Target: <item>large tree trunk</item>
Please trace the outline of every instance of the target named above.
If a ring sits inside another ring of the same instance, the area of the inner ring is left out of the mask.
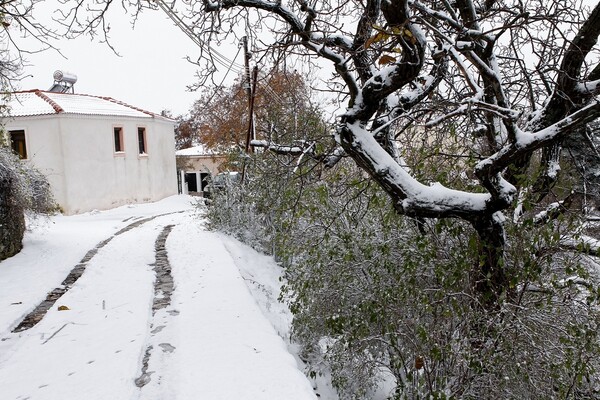
[[[504,229],[501,222],[496,219],[492,216],[487,216],[473,221],[473,225],[479,237],[478,248],[479,257],[472,273],[472,282],[476,297],[482,307],[487,310],[498,310],[503,300],[510,297],[510,277],[505,265],[504,252],[505,241],[504,238]]]
[[[14,195],[14,188],[12,180],[8,179],[0,180],[0,261],[14,255],[22,249],[22,241],[25,229],[24,210],[22,205],[18,204]]]

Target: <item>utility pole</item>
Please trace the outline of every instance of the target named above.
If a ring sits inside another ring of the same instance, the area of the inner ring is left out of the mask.
[[[251,78],[250,71],[250,63],[251,55],[248,50],[248,43],[247,38],[245,35],[242,39],[243,49],[244,47],[245,73],[246,77],[245,88],[247,93],[248,101],[248,128],[246,138],[245,151],[247,154],[251,152],[250,142],[254,139],[254,120],[253,113],[254,97],[254,93],[256,85],[256,66],[254,73],[254,85]]]
[[[254,108],[256,93],[257,78],[258,72],[258,67],[254,65],[252,79],[252,84],[250,100],[249,105],[249,124],[246,139],[246,153],[254,152],[254,148],[250,146],[251,141],[256,138],[255,131]]]
[[[254,151],[250,145],[250,143],[255,137],[254,114],[254,97],[255,97],[258,69],[255,65],[253,72],[253,79],[251,79],[250,72],[250,63],[251,55],[248,49],[248,41],[246,35],[242,39],[242,44],[244,49],[245,69],[246,80],[245,84],[248,100],[248,127],[246,136],[245,151],[246,155]],[[244,160],[241,177],[241,183],[243,184],[245,180],[247,161]]]
[[[246,81],[244,86],[246,90],[249,104],[251,100],[251,84],[250,69],[250,65],[251,54],[249,53],[247,36],[242,37],[242,43],[244,52],[245,70],[245,75]]]

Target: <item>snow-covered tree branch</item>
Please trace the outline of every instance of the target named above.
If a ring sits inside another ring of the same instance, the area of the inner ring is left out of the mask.
[[[265,60],[282,52],[312,65],[329,65],[333,79],[341,89],[339,101],[345,103],[345,109],[337,115],[334,137],[344,151],[385,190],[397,212],[418,218],[459,218],[469,222],[478,231],[483,249],[482,260],[488,271],[502,270],[503,229],[497,214],[513,206],[517,192],[529,185],[537,203],[544,200],[559,177],[561,141],[600,117],[600,104],[597,99],[598,52],[597,39],[600,32],[600,4],[589,10],[577,1],[487,1],[459,0],[454,3],[414,0],[319,3],[254,0],[204,0],[188,3],[189,11],[183,15],[208,46],[239,34],[234,26],[245,21],[257,21],[253,50]],[[403,160],[405,153],[397,129],[412,124],[413,139],[429,131],[452,132],[439,142],[442,147],[455,139],[462,143],[460,152],[473,160],[459,165],[478,180],[478,185],[462,182],[436,182],[419,176],[418,169],[408,169]],[[499,298],[506,290],[506,281],[490,282],[487,289]],[[301,154],[292,144],[269,141],[269,148]],[[535,180],[522,180],[527,175],[536,176]]]
[[[583,349],[556,381],[549,378],[548,367],[572,356],[564,341],[597,348],[597,336],[587,334],[598,326],[593,307],[600,297],[588,291],[595,279],[594,262],[573,250],[580,246],[580,227],[569,219],[572,206],[588,212],[586,179],[598,176],[598,162],[591,163],[599,131],[591,128],[600,119],[600,47],[600,4],[573,0],[385,0],[307,2],[292,0],[177,0],[170,5],[202,40],[200,63],[207,79],[216,69],[214,47],[247,34],[253,56],[265,69],[286,70],[289,64],[303,71],[321,72],[312,86],[332,96],[336,106],[330,143],[315,140],[309,129],[300,138],[311,147],[297,146],[295,135],[284,136],[264,113],[262,133],[253,144],[270,150],[259,155],[287,154],[287,162],[257,160],[266,182],[255,183],[263,192],[260,198],[247,187],[239,188],[243,202],[231,203],[213,213],[240,213],[260,231],[259,237],[296,240],[286,259],[290,263],[289,278],[297,292],[292,303],[299,312],[298,331],[317,349],[322,343],[310,329],[327,333],[337,361],[346,366],[369,359],[383,363],[394,374],[401,398],[434,396],[464,398],[519,398],[501,378],[495,358],[519,353],[528,362],[511,370],[512,378],[529,372],[530,365],[543,361],[534,378],[520,386],[520,397],[543,392],[545,397],[597,397],[596,377],[586,366]],[[231,132],[217,129],[223,116],[217,112],[207,129],[223,140]],[[306,159],[338,167],[324,172]],[[555,349],[546,352],[543,343],[547,331]],[[383,198],[396,217],[380,211]],[[568,335],[569,326],[579,326],[585,333]],[[323,149],[333,149],[333,157],[319,157]],[[585,154],[585,164],[577,165],[576,154]],[[315,238],[330,247],[323,249],[311,242]],[[418,349],[427,347],[428,357],[422,358]],[[423,384],[411,392],[412,379]],[[574,244],[567,247],[561,238],[572,238]],[[277,217],[274,204],[281,204],[281,214]],[[459,317],[447,316],[460,309]],[[422,297],[413,302],[413,292]]]

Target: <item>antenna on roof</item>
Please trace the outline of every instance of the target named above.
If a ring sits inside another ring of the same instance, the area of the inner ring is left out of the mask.
[[[56,70],[53,75],[54,81],[53,85],[49,90],[50,92],[67,93],[74,93],[74,85],[77,81],[77,77],[74,73],[64,72],[60,70]]]

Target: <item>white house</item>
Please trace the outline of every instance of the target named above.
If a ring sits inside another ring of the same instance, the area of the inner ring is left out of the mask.
[[[26,162],[30,162],[48,177],[55,198],[65,214],[74,214],[97,209],[101,210],[131,203],[155,201],[177,193],[177,179],[175,155],[174,130],[175,121],[129,105],[111,98],[79,94],[32,90],[13,93],[9,104],[11,117],[3,121],[5,130],[9,133],[13,148]]]

